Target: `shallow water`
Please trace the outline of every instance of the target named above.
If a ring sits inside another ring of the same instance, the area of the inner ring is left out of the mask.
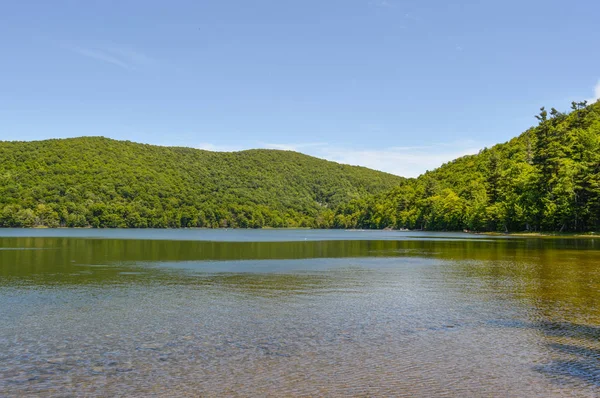
[[[369,231],[327,231],[291,230],[236,231],[183,230],[173,231],[99,230],[0,230],[0,289],[0,396],[138,395],[343,396],[417,395],[476,396],[594,396],[600,388],[600,239],[506,239],[457,234],[436,234]]]

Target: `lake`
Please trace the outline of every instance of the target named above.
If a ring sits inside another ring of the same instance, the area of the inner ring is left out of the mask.
[[[600,239],[491,237],[458,233],[429,233],[386,231],[250,230],[22,230],[0,230],[0,396],[110,396],[117,395],[224,396],[524,396],[594,396],[600,389]]]

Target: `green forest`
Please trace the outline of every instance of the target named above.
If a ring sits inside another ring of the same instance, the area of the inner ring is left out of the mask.
[[[452,161],[415,179],[407,179],[361,167],[342,165],[290,151],[264,150],[219,153],[180,147],[162,147],[96,137],[88,137],[28,142],[0,142],[0,227],[78,227],[179,228],[184,227],[237,228],[288,227],[499,231],[541,231],[574,232],[600,231],[600,102],[590,105],[574,102],[568,112],[542,108],[536,117],[539,124],[510,141]]]
[[[591,105],[573,102],[570,111],[566,113],[542,108],[536,117],[539,124],[506,143],[482,150],[476,155],[461,157],[415,179],[404,181],[391,190],[368,198],[357,199],[341,205],[336,212],[336,224],[349,228],[399,228],[433,230],[459,230],[513,232],[518,231],[579,232],[600,231],[600,102]]]
[[[27,142],[0,142],[0,227],[127,227],[131,228],[230,227],[252,228],[271,227],[331,227],[333,223],[335,209],[342,204],[386,191],[403,182],[403,178],[365,168],[338,164],[290,151],[268,150],[254,150],[221,153],[188,148],[155,146],[97,137],[77,138]]]

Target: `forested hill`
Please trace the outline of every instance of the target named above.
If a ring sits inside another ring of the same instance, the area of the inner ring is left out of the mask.
[[[349,228],[382,228],[386,227],[437,230],[510,231],[600,231],[600,101],[592,105],[574,103],[568,113],[542,109],[537,118],[540,124],[506,143],[482,150],[479,154],[460,158],[422,176],[415,180],[408,180],[390,191],[371,198],[356,200],[339,208],[335,220],[336,225]]]
[[[574,103],[569,113],[542,109],[538,116],[539,124],[511,141],[481,151],[476,155],[459,158],[415,179],[407,179],[360,167],[343,165],[288,151],[258,150],[223,153],[176,147],[162,147],[94,137],[27,142],[0,142],[0,227],[52,226],[91,227],[243,227],[400,228],[438,230],[509,231],[600,231],[600,101],[592,105]]]
[[[338,164],[290,151],[268,150],[253,150],[225,153],[178,147],[162,147],[95,137],[27,142],[0,142],[0,226],[9,227],[51,226],[86,227],[295,227],[332,227],[335,208],[351,200],[387,190],[404,180],[399,177],[365,168]]]

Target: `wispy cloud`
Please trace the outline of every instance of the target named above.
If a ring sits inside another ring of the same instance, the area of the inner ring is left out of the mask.
[[[158,62],[154,59],[145,54],[126,48],[111,47],[106,50],[125,60],[130,64],[141,67],[152,66]]]
[[[243,150],[247,149],[251,149],[251,148],[239,146],[225,145],[217,145],[210,143],[202,143],[195,145],[194,148],[208,151],[219,152],[234,152]]]
[[[589,103],[594,103],[600,99],[600,79],[595,86],[594,89],[594,96],[586,101]]]
[[[274,149],[294,151],[301,152],[304,150],[308,150],[312,148],[317,148],[327,146],[327,143],[321,142],[314,143],[296,143],[280,144],[266,143],[259,145],[268,149]]]
[[[71,50],[83,56],[111,64],[128,70],[132,70],[133,66],[105,52],[97,50],[76,47],[72,47]]]
[[[82,56],[109,64],[118,67],[128,70],[134,70],[152,65],[156,63],[156,61],[150,57],[139,52],[128,49],[109,46],[105,47],[84,47],[67,44],[63,44],[62,47]]]
[[[393,7],[394,5],[391,1],[387,0],[372,0],[368,3],[371,5],[377,7],[381,7],[386,8]]]
[[[420,22],[421,20],[422,19],[418,16],[414,14],[409,12],[410,13],[405,13],[404,16],[405,19],[410,20],[414,22]]]
[[[475,154],[486,145],[472,141],[458,141],[419,146],[391,147],[382,149],[374,148],[353,148],[334,145],[326,143],[281,143],[259,144],[255,147],[295,151],[344,164],[358,165],[406,177],[416,177],[426,171],[438,167],[444,163],[465,155]],[[251,148],[217,145],[205,143],[196,146],[197,148],[214,151],[237,151]]]
[[[327,146],[322,148],[313,155],[341,163],[363,166],[406,177],[416,177],[426,171],[438,167],[444,163],[465,155],[477,153],[483,146],[472,142],[458,142],[454,143],[444,143],[414,147],[392,147],[383,149],[367,148],[362,149]]]

